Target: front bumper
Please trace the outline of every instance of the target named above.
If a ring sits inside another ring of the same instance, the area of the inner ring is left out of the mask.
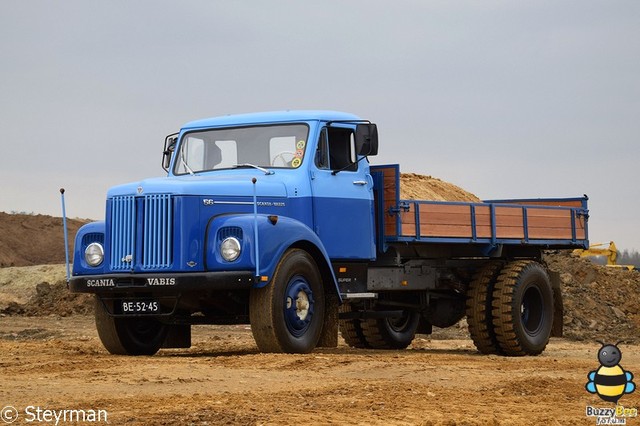
[[[104,294],[135,291],[170,294],[190,292],[204,290],[238,290],[251,288],[256,283],[254,273],[246,271],[236,271],[226,272],[179,273],[170,273],[136,274],[130,273],[75,276],[70,279],[69,288],[72,293],[97,293]]]

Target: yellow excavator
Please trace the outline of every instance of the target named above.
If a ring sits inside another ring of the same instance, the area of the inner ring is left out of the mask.
[[[635,269],[635,265],[617,265],[617,259],[618,253],[617,248],[614,242],[610,241],[609,243],[599,243],[591,244],[588,249],[577,249],[573,251],[574,254],[583,257],[591,257],[604,256],[607,261],[606,266],[614,268],[626,269],[631,271]],[[608,245],[608,247],[604,247]]]

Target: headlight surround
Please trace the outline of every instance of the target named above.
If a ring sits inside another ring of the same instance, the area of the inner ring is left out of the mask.
[[[99,266],[103,262],[104,256],[104,250],[102,245],[95,242],[88,245],[85,250],[85,260],[87,264],[93,267]]]
[[[241,247],[240,243],[238,239],[234,237],[229,237],[224,239],[220,245],[220,253],[223,259],[228,262],[232,262],[236,260],[239,256],[241,252]]]

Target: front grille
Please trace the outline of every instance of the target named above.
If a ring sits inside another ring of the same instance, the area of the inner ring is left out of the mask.
[[[144,201],[143,262],[142,267],[145,269],[156,269],[169,268],[172,263],[172,242],[173,220],[171,195],[165,194],[158,194],[144,196]]]
[[[137,199],[133,196],[121,196],[113,198],[111,204],[110,228],[111,234],[110,266],[112,270],[119,271],[132,270],[136,264],[143,269],[165,269],[171,267],[173,259],[172,245],[173,241],[173,206],[171,194],[153,194]],[[136,258],[136,254],[141,256],[140,262]],[[140,250],[135,249],[140,246]]]
[[[119,271],[132,269],[135,245],[135,225],[136,219],[135,196],[122,196],[120,197],[113,197],[111,205],[111,235],[110,266],[111,270]]]
[[[83,248],[85,248],[90,244],[95,242],[96,243],[100,243],[98,244],[104,245],[104,234],[102,233],[88,233],[83,236],[82,241],[81,243]]]
[[[238,227],[224,227],[219,229],[217,237],[219,242],[221,242],[225,239],[229,237],[234,237],[238,239],[240,241],[242,241],[243,233],[242,228]]]

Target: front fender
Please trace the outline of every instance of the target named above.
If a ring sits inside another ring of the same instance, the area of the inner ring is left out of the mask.
[[[257,276],[262,278],[257,282],[256,287],[262,287],[269,284],[279,260],[286,250],[295,245],[312,245],[317,253],[311,253],[319,267],[326,265],[331,273],[332,281],[338,293],[337,281],[331,267],[331,263],[327,253],[322,243],[318,237],[310,228],[300,221],[285,216],[242,214],[240,215],[224,215],[213,217],[207,227],[205,250],[205,264],[207,270],[237,270],[256,269],[256,256],[254,231],[256,223],[258,228],[258,258],[259,270]],[[226,262],[221,256],[219,250],[220,243],[228,236],[235,236],[241,243],[241,255],[234,262]]]
[[[73,274],[97,274],[104,273],[105,265],[106,261],[97,267],[92,267],[86,263],[84,253],[85,250],[88,245],[94,242],[101,243],[104,247],[105,237],[105,221],[98,221],[83,225],[77,232],[75,238],[73,258]]]

